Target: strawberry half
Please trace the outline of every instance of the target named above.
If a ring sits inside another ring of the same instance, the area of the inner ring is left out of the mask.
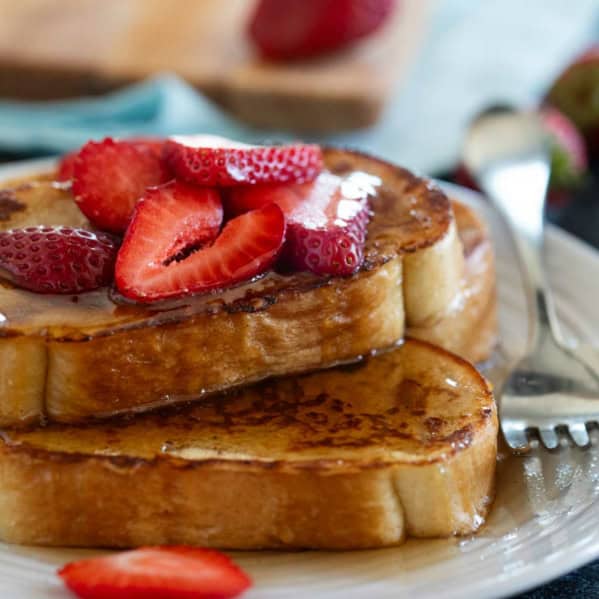
[[[226,599],[238,596],[251,586],[251,579],[225,555],[213,550],[180,546],[164,547],[147,547],[69,563],[59,570],[58,574],[69,589],[82,599]]]
[[[164,183],[171,177],[164,167],[158,152],[153,146],[136,142],[120,141],[107,138],[100,142],[89,141],[79,152],[73,168],[73,192],[77,203],[84,214],[98,228],[121,234],[127,227],[135,204],[143,194],[146,188]]]
[[[3,270],[11,281],[20,287],[40,293],[73,294],[92,290],[108,284],[112,281],[117,248],[114,239],[108,235],[70,227],[49,227],[39,226],[0,232],[0,270]]]
[[[309,270],[320,275],[350,275],[357,271],[363,262],[366,231],[370,215],[368,196],[373,190],[370,181],[354,176],[343,178],[324,171],[313,183],[290,185],[250,186],[230,190],[227,202],[230,213],[237,214],[274,203],[278,205],[285,215],[288,224],[286,245],[283,257],[285,264],[295,270]]]
[[[260,0],[249,25],[249,35],[264,56],[273,59],[299,59],[338,49],[369,35],[375,31],[387,20],[395,5],[394,0],[284,0]]]
[[[149,191],[136,207],[116,262],[116,285],[123,295],[138,301],[146,302],[226,287],[261,274],[274,262],[284,241],[286,220],[277,205],[253,211],[229,221],[220,234],[216,238],[222,217],[222,206],[217,192],[211,189],[193,187],[181,182],[175,182]]]
[[[201,135],[197,136],[182,136],[170,138],[165,145],[165,159],[177,177],[194,184],[213,186],[233,186],[243,184],[266,183],[304,182],[313,180],[322,168],[322,153],[319,145],[307,145],[301,144],[274,146],[253,146],[235,142],[215,136]]]

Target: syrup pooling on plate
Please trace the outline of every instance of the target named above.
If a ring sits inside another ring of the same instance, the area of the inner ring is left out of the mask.
[[[223,291],[144,306],[124,301],[113,290],[106,288],[75,296],[55,296],[35,294],[15,288],[4,282],[0,284],[0,335],[29,334],[40,334],[56,337],[78,338],[104,334],[128,327],[172,321],[195,314],[221,310],[255,310],[268,305],[283,293],[293,293],[327,284],[328,279],[308,273],[279,274],[271,271],[256,282],[249,282]],[[361,270],[369,270],[394,258],[398,253],[411,251],[431,245],[445,234],[451,219],[451,211],[447,197],[427,181],[420,179],[401,169],[368,157],[327,148],[324,152],[326,166],[331,172],[347,178],[347,185],[369,186],[376,194],[370,199],[373,215],[368,227],[364,263]],[[52,194],[49,204],[60,202],[64,205],[64,213],[71,215],[69,191],[63,186],[54,186],[46,181],[29,193]],[[46,214],[52,210],[49,206],[36,212]],[[419,218],[422,211],[429,213],[427,219]],[[6,222],[0,225],[8,229]],[[31,222],[26,224],[48,224]]]

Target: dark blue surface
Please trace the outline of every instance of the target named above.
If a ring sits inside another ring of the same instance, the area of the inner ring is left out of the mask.
[[[526,593],[518,595],[518,599],[558,599],[556,598],[589,599],[599,597],[599,560],[543,586]]]

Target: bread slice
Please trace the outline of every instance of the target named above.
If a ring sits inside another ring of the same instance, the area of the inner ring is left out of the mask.
[[[408,537],[440,537],[473,533],[482,523],[492,500],[498,427],[495,404],[488,385],[471,364],[424,341],[408,340],[400,347],[356,364],[302,376],[279,379],[186,406],[83,426],[56,424],[30,431],[4,431],[0,436],[0,538],[6,542],[41,545],[126,547],[150,544],[188,544],[235,549],[282,548],[352,549],[396,545]]]
[[[124,412],[149,409],[274,376],[326,367],[355,359],[375,349],[389,347],[403,337],[406,325],[428,329],[441,319],[461,290],[464,271],[464,257],[450,201],[438,188],[400,168],[365,155],[331,148],[325,151],[326,166],[335,173],[362,178],[377,190],[372,198],[373,217],[369,226],[365,262],[357,274],[348,278],[322,278],[305,272],[286,277],[272,272],[261,279],[224,292],[146,306],[133,305],[108,288],[75,296],[46,296],[0,285],[0,361],[3,375],[0,381],[0,424],[7,426],[49,420],[72,422]],[[37,224],[86,225],[85,220],[75,207],[67,186],[51,183],[51,176],[22,181],[0,195],[0,225],[5,229]]]
[[[452,205],[464,255],[465,268],[459,291],[443,312],[425,324],[408,326],[407,334],[412,337],[428,341],[476,363],[487,360],[497,343],[498,331],[494,254],[490,237],[486,226],[470,208],[454,200]]]

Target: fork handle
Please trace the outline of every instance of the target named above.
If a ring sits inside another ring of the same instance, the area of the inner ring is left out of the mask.
[[[531,240],[527,237],[515,233],[515,240],[522,263],[522,274],[527,294],[529,321],[529,333],[528,344],[530,351],[538,345],[546,334],[552,335],[556,340],[561,340],[561,332],[559,323],[557,319],[554,303],[548,286],[543,263],[543,240]]]
[[[525,289],[528,308],[528,350],[531,351],[540,344],[547,335],[551,335],[558,340],[562,340],[561,328],[558,321],[553,300],[547,282],[543,260],[544,234],[544,218],[543,214],[544,202],[544,197],[535,223],[530,222],[523,224],[520,215],[516,214],[501,204],[501,208],[504,218],[508,221],[521,264],[521,274]]]
[[[521,274],[526,293],[528,308],[528,350],[531,351],[541,343],[546,335],[552,335],[557,341],[562,340],[561,330],[546,278],[543,259],[544,237],[544,208],[547,183],[542,190],[537,188],[537,193],[528,197],[529,205],[524,210],[521,203],[496,201],[497,206],[509,225],[520,258]]]

